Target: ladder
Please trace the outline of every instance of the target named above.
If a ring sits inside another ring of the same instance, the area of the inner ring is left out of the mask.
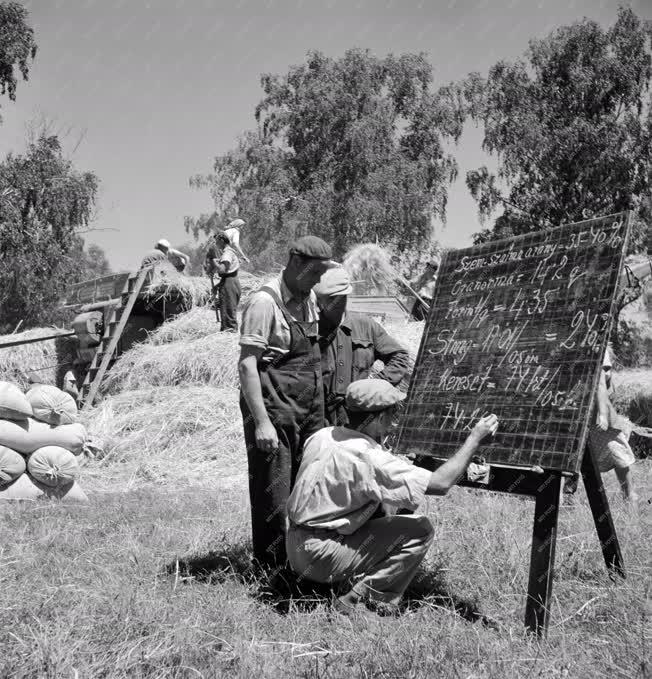
[[[79,393],[78,404],[82,411],[91,407],[98,393],[100,385],[106,373],[116,360],[116,352],[119,342],[137,298],[150,271],[151,267],[146,267],[135,273],[130,274],[123,288],[119,302],[111,313],[109,321],[105,324],[104,333],[89,368]]]

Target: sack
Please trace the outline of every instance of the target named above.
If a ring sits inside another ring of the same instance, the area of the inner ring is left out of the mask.
[[[58,499],[75,502],[88,502],[88,498],[77,482],[58,488],[48,487],[30,478],[28,474],[24,473],[15,481],[9,485],[4,487],[0,487],[0,500],[34,500],[46,498],[49,499]]]
[[[0,446],[5,446],[23,454],[30,454],[40,448],[47,446],[59,446],[77,455],[81,454],[87,434],[84,426],[78,423],[54,427],[43,422],[30,418],[22,422],[14,422],[6,420],[0,420]]]
[[[25,472],[26,466],[24,458],[17,452],[6,447],[0,445],[0,487],[12,482]]]
[[[27,392],[26,397],[30,404],[32,409],[34,418],[52,425],[71,424],[77,421],[77,406],[71,395],[53,386],[40,384],[33,387]]]
[[[37,450],[28,457],[27,471],[35,480],[52,487],[60,487],[70,484],[77,478],[79,471],[79,465],[77,459],[69,450],[56,446],[47,446]]]
[[[0,418],[22,421],[32,416],[32,409],[30,403],[20,389],[12,383],[0,381]]]

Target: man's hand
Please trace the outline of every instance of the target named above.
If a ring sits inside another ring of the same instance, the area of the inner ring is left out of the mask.
[[[493,436],[496,432],[498,427],[498,419],[495,414],[491,414],[484,417],[479,420],[474,427],[470,435],[479,444],[485,437],[489,435]]]
[[[275,428],[269,419],[256,426],[255,431],[256,445],[259,450],[266,453],[276,451],[279,446],[278,436]]]
[[[599,413],[597,417],[597,425],[601,430],[606,431],[608,428],[609,424],[608,417],[603,414]]]

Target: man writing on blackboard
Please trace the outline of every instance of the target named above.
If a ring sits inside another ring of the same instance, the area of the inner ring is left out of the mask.
[[[433,528],[428,518],[414,514],[386,516],[382,508],[415,510],[427,495],[445,495],[463,473],[484,438],[497,432],[498,420],[493,414],[479,420],[460,449],[433,473],[390,454],[380,443],[391,425],[404,394],[383,379],[364,379],[351,383],[345,395],[353,429],[342,427],[326,427],[307,438],[295,485],[288,502],[287,552],[291,566],[302,578],[323,583],[355,581],[350,591],[333,602],[333,609],[345,615],[370,615],[365,603],[396,611],[400,600],[426,554],[433,539]]]

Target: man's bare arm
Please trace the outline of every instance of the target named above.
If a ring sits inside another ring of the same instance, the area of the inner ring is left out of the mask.
[[[269,452],[278,448],[278,436],[265,408],[258,369],[258,363],[263,351],[261,348],[250,346],[242,346],[238,367],[241,386],[243,395],[253,418],[256,430],[256,445],[262,452]]]
[[[486,436],[495,434],[498,426],[498,418],[492,414],[479,420],[461,448],[448,460],[440,467],[432,473],[426,492],[427,495],[445,495],[448,491],[457,481],[466,469],[481,442]]]

